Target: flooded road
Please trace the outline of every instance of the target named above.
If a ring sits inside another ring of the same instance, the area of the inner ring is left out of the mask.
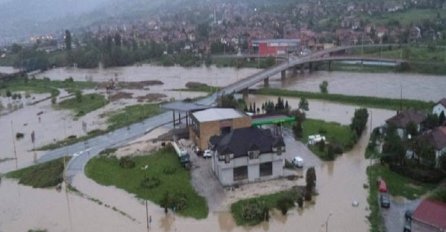
[[[441,98],[446,97],[444,90],[446,88],[446,76],[437,76],[421,74],[405,73],[366,73],[344,72],[336,72],[318,71],[310,74],[298,75],[284,79],[285,81],[280,81],[280,77],[270,80],[270,87],[275,88],[282,88],[292,90],[319,92],[319,84],[323,81],[328,81],[328,93],[334,93],[359,96],[369,96],[393,98],[400,98],[401,92],[403,98],[414,99],[438,102]]]

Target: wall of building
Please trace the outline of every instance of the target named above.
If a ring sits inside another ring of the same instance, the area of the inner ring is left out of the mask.
[[[446,109],[443,105],[439,104],[438,104],[434,106],[433,110],[433,114],[436,114],[438,116],[442,113],[440,112],[445,112],[446,115]]]
[[[226,120],[216,121],[205,122],[199,123],[198,129],[199,131],[199,135],[194,132],[191,128],[189,129],[190,137],[198,147],[202,150],[208,149],[209,140],[212,136],[216,135],[220,135],[222,125],[222,121],[226,121],[223,123],[226,127],[226,124],[230,124],[231,128],[233,129],[251,127],[251,117],[246,116],[239,118]],[[198,123],[197,121],[193,123]]]
[[[212,167],[215,174],[223,186],[230,186],[236,184],[242,184],[254,182],[259,181],[264,181],[273,179],[281,177],[285,174],[283,174],[284,159],[282,155],[278,155],[274,153],[261,154],[258,159],[249,159],[249,156],[240,157],[233,159],[228,163],[218,160],[218,152],[216,152],[212,159]],[[248,172],[248,178],[243,180],[238,181],[234,181],[234,168],[240,167],[247,166]],[[260,177],[260,164],[268,162],[272,162],[272,175]]]
[[[412,232],[440,232],[442,231],[433,226],[425,224],[419,221],[414,218],[414,220],[412,222]]]

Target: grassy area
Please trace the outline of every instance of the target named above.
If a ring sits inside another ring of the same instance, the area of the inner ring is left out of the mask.
[[[91,93],[93,94],[82,95],[81,99],[76,98],[76,97],[65,100],[59,103],[57,107],[61,109],[66,109],[74,111],[76,116],[79,117],[98,109],[102,107],[107,104],[107,101],[103,95],[95,93]]]
[[[109,123],[108,130],[112,130],[127,126],[153,116],[159,114],[161,111],[158,104],[144,104],[140,105],[136,105],[128,106],[123,109],[119,111],[114,112],[109,115],[107,121]]]
[[[369,166],[367,169],[368,180],[369,190],[369,194],[367,199],[370,211],[370,213],[367,217],[370,223],[370,231],[373,232],[381,232],[385,231],[384,226],[384,224],[382,218],[380,214],[380,208],[378,196],[378,187],[376,183],[377,178],[379,177],[379,173],[375,171],[377,169],[377,165],[373,165],[375,166]]]
[[[331,71],[344,71],[349,72],[370,73],[384,73],[393,72],[397,71],[396,67],[388,66],[368,65],[349,64],[340,62],[332,62],[331,67]],[[324,64],[320,66],[319,70],[328,70],[328,64]]]
[[[386,25],[390,22],[395,21],[399,21],[402,26],[408,26],[412,23],[416,24],[425,20],[430,20],[435,21],[438,13],[441,15],[446,15],[446,9],[409,9],[402,11],[396,12],[392,12],[381,14],[370,16],[364,13],[363,20],[370,20],[371,24],[382,25]]]
[[[327,141],[332,144],[336,144],[340,145],[343,149],[347,147],[351,146],[351,139],[353,135],[353,131],[348,126],[344,125],[334,122],[327,122],[320,120],[310,119],[306,119],[302,125],[303,129],[303,137],[302,139],[304,143],[308,142],[308,135],[320,134],[325,136]],[[310,145],[309,148],[317,155],[323,160],[327,160],[331,159],[327,156],[326,148],[322,152],[317,145]]]
[[[248,204],[260,202],[269,210],[277,207],[279,200],[288,197],[294,199],[293,192],[295,195],[295,191],[291,190],[286,191],[282,191],[277,193],[270,194],[242,200],[236,202],[231,205],[231,213],[233,216],[237,225],[254,225],[258,224],[263,221],[258,218],[253,218],[248,220],[243,217],[243,212],[246,205]]]
[[[389,193],[394,196],[401,196],[411,200],[418,198],[423,195],[435,188],[435,184],[427,184],[415,181],[411,179],[391,171],[387,166],[381,165],[374,165],[369,167],[368,173],[374,177],[374,183],[371,185],[376,185],[376,181],[379,176],[386,181]]]
[[[444,185],[442,186],[440,186],[436,189],[430,194],[429,198],[443,202],[445,202],[446,204],[446,186]]]
[[[4,82],[0,82],[0,90],[4,96],[7,90],[14,92],[21,91],[33,93],[48,93],[57,96],[59,93],[58,89],[64,89],[69,92],[73,92],[76,90],[85,89],[89,89],[93,88],[97,85],[92,82],[81,82],[69,81],[67,80],[63,81],[53,80],[53,81],[46,79],[40,80],[42,79],[31,79],[23,77],[17,77],[17,78]]]
[[[106,156],[102,155],[94,158],[88,162],[85,171],[87,176],[100,184],[108,186],[112,185],[134,194],[140,198],[147,199],[159,205],[161,205],[166,193],[184,196],[186,208],[176,211],[181,215],[201,219],[206,218],[208,214],[208,210],[206,200],[197,194],[190,182],[190,173],[182,167],[174,151],[171,149],[166,148],[152,154],[130,158],[135,162],[135,167],[131,168],[122,168],[118,159],[113,156]],[[159,180],[159,185],[151,188],[146,188],[141,185],[146,176],[150,178]],[[146,171],[142,169],[146,164],[148,167]]]
[[[57,185],[63,181],[64,163],[68,162],[69,158],[64,157],[55,160],[18,170],[6,174],[6,177],[11,178],[19,179],[19,183],[25,185],[31,186],[35,188],[42,188],[53,187]]]
[[[401,106],[404,108],[411,108],[421,110],[429,110],[433,106],[434,102],[428,102],[417,100],[401,99],[381,98],[377,97],[357,96],[353,96],[338,94],[326,94],[315,92],[309,92],[288,90],[280,89],[264,88],[259,90],[255,92],[255,94],[266,95],[278,96],[285,97],[303,97],[309,99],[325,100],[328,101],[361,106],[365,107],[369,107],[389,109],[398,110]]]

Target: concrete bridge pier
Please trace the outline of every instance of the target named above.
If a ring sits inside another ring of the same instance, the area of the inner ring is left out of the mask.
[[[269,77],[265,79],[264,80],[264,87],[268,87],[269,85]]]
[[[308,64],[309,73],[312,73],[313,69],[313,64],[314,63],[310,62]]]
[[[281,78],[282,80],[286,78],[286,70],[282,70],[284,71],[281,71]]]
[[[243,98],[247,98],[249,94],[249,89],[247,88],[245,89],[243,89],[242,92]]]
[[[299,67],[300,69],[300,73],[303,74],[305,73],[304,63],[303,65],[302,63]]]

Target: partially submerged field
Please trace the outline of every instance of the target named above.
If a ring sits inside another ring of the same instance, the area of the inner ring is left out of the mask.
[[[44,163],[35,165],[8,173],[5,177],[11,178],[18,179],[20,184],[31,186],[35,188],[42,188],[53,187],[59,184],[63,181],[63,176],[65,164],[69,161],[69,158],[64,157]]]
[[[87,176],[100,184],[108,186],[112,185],[125,190],[130,193],[135,194],[137,198],[147,199],[161,206],[166,206],[171,209],[175,208],[176,212],[181,215],[198,219],[206,218],[208,214],[208,207],[205,199],[197,194],[191,184],[190,172],[182,167],[173,149],[169,148],[164,148],[154,153],[130,158],[119,159],[112,155],[101,155],[89,161],[85,170]],[[122,164],[124,162],[128,164],[133,162],[134,166]],[[143,168],[147,165],[147,169]]]

